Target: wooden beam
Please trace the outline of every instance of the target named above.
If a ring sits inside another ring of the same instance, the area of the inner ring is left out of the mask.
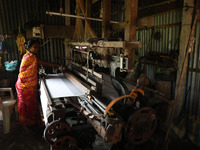
[[[125,28],[126,24],[126,22],[119,22],[121,23],[113,24],[111,26],[112,30],[120,30]]]
[[[85,14],[86,12],[85,16],[87,17],[91,17],[91,13],[92,1],[91,0],[87,0],[85,1],[86,5],[85,3],[86,7],[86,9],[85,9],[86,11]],[[88,24],[86,23],[88,22],[90,24],[91,24],[91,21],[89,20],[87,20],[87,22],[85,21],[85,41],[87,38],[87,33],[86,29]]]
[[[41,30],[43,35],[44,35],[44,38],[65,38],[69,39],[73,38],[74,28],[74,26],[67,26],[51,25],[40,25]],[[33,29],[31,28],[29,29],[27,29],[26,32],[26,37],[28,38],[32,38],[33,36]]]
[[[133,48],[141,48],[142,44],[141,46],[141,42],[134,42],[118,41],[105,41],[103,42],[92,43],[86,42],[71,42],[67,44],[70,45],[76,46],[80,46],[84,47],[82,46],[91,47],[89,48],[94,47],[109,48],[120,48],[124,49]]]
[[[130,42],[134,42],[136,38],[136,23],[137,19],[138,5],[138,0],[126,0],[126,4],[124,5],[126,5],[125,18],[126,25],[125,30],[125,41]],[[129,48],[125,50],[124,56],[128,56],[129,60],[129,67],[128,65],[129,71],[133,71],[134,69],[134,55],[135,53],[133,48]]]
[[[145,16],[150,16],[163,13],[164,12],[166,12],[179,9],[182,7],[182,3],[178,0],[177,1],[173,1],[169,3],[160,3],[160,5],[152,5],[151,7],[147,7],[141,8],[138,10],[138,18],[147,17]]]
[[[44,25],[44,37],[47,38],[66,38],[70,39],[73,38],[74,30],[74,26],[65,26],[49,25]]]
[[[150,4],[144,6],[140,6],[140,3],[139,6],[138,10],[144,9],[152,7],[159,6],[165,4],[167,4],[178,1],[176,0],[167,0],[163,1],[154,3],[151,3],[152,1],[151,2],[150,0]]]
[[[188,71],[193,72],[200,73],[200,69],[198,68],[188,68]]]
[[[138,18],[136,24],[137,27],[152,26],[153,26],[153,16],[149,16],[149,17]]]
[[[101,0],[92,0],[92,4],[96,3],[97,2]]]
[[[182,71],[182,67],[184,63],[186,52],[188,42],[191,30],[192,17],[193,12],[193,8],[190,8],[188,9],[184,7],[182,11],[182,21],[181,25],[180,42],[179,50],[178,65],[177,76],[176,85],[176,89],[178,88],[178,84],[181,76]],[[178,97],[176,105],[176,110],[174,115],[175,119],[180,113],[180,112],[182,109],[184,98],[185,93],[186,79],[186,73],[184,73],[184,75],[182,79],[182,83],[180,88]],[[184,5],[194,6],[194,0],[184,0]]]
[[[149,17],[138,18],[136,24],[137,27],[140,27],[153,26],[153,16],[149,16]],[[113,29],[111,30],[117,30],[124,29],[126,25],[126,22],[119,22],[121,23],[112,24],[111,28]]]
[[[111,0],[103,0],[102,3],[103,12],[102,19],[103,19],[102,24],[102,38],[109,38],[110,36],[110,27],[111,11]]]
[[[87,17],[91,17],[91,12],[92,4],[92,0],[86,0],[86,15]],[[90,23],[90,20],[87,21]]]
[[[143,27],[137,28],[137,31],[139,31],[151,29],[155,29],[168,28],[172,27],[181,26],[181,23],[174,23],[176,24],[171,24],[156,26],[148,26],[150,27],[146,26],[148,27]]]
[[[65,12],[66,14],[70,14],[70,0],[65,0]],[[69,17],[65,17],[65,25],[70,25],[70,18]]]
[[[68,59],[65,59],[65,65],[69,65],[70,63],[70,59],[71,55],[70,48],[69,46],[65,45],[65,57]],[[65,13],[70,14],[70,7],[71,9],[70,4],[70,0],[65,0]],[[69,17],[65,17],[65,24],[66,26],[70,26],[70,18]],[[67,38],[64,40],[69,40]]]

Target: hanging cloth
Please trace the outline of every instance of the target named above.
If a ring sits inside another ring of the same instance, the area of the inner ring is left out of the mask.
[[[24,44],[25,40],[26,41],[24,36],[20,33],[19,33],[17,37],[16,43],[17,43],[18,50],[20,51],[20,55],[24,54],[25,52],[26,54],[26,50],[23,44]]]

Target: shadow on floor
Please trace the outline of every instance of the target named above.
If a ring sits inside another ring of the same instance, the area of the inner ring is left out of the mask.
[[[50,150],[50,148],[43,138],[43,130],[45,129],[32,129],[33,133],[29,134],[26,134],[22,132],[21,124],[13,119],[11,123],[11,127],[10,132],[9,134],[3,134],[3,122],[4,121],[0,120],[0,150]],[[191,143],[190,141],[182,140],[176,136],[173,132],[171,132],[170,136],[170,140],[169,149],[167,150],[200,150],[197,146]],[[133,150],[161,150],[163,146],[164,145],[160,144],[160,140],[164,137],[161,133],[162,132],[157,132],[149,141],[144,144],[140,146],[129,147],[128,149]],[[94,150],[105,150],[105,147],[102,149],[102,147],[96,146],[92,149]]]
[[[42,137],[42,129],[35,129],[34,128],[33,133],[27,134],[23,133],[22,130],[21,126],[17,121],[13,121],[11,122],[11,126],[10,133],[8,134],[3,134],[3,122],[1,119],[0,124],[0,150],[49,150],[49,146],[44,140]]]

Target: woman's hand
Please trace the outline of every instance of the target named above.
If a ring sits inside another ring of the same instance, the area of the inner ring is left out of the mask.
[[[63,71],[67,70],[67,66],[62,66],[62,64],[59,68],[59,70]]]

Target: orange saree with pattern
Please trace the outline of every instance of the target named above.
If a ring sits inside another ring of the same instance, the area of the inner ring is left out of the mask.
[[[33,54],[29,52],[28,52],[23,56],[19,72],[18,79],[16,83],[17,99],[18,103],[19,119],[19,120],[21,124],[25,124],[31,126],[40,125],[41,123],[41,119],[38,102],[37,101],[37,95],[36,88],[38,80],[38,74],[37,76],[38,68],[38,61],[37,57]]]

